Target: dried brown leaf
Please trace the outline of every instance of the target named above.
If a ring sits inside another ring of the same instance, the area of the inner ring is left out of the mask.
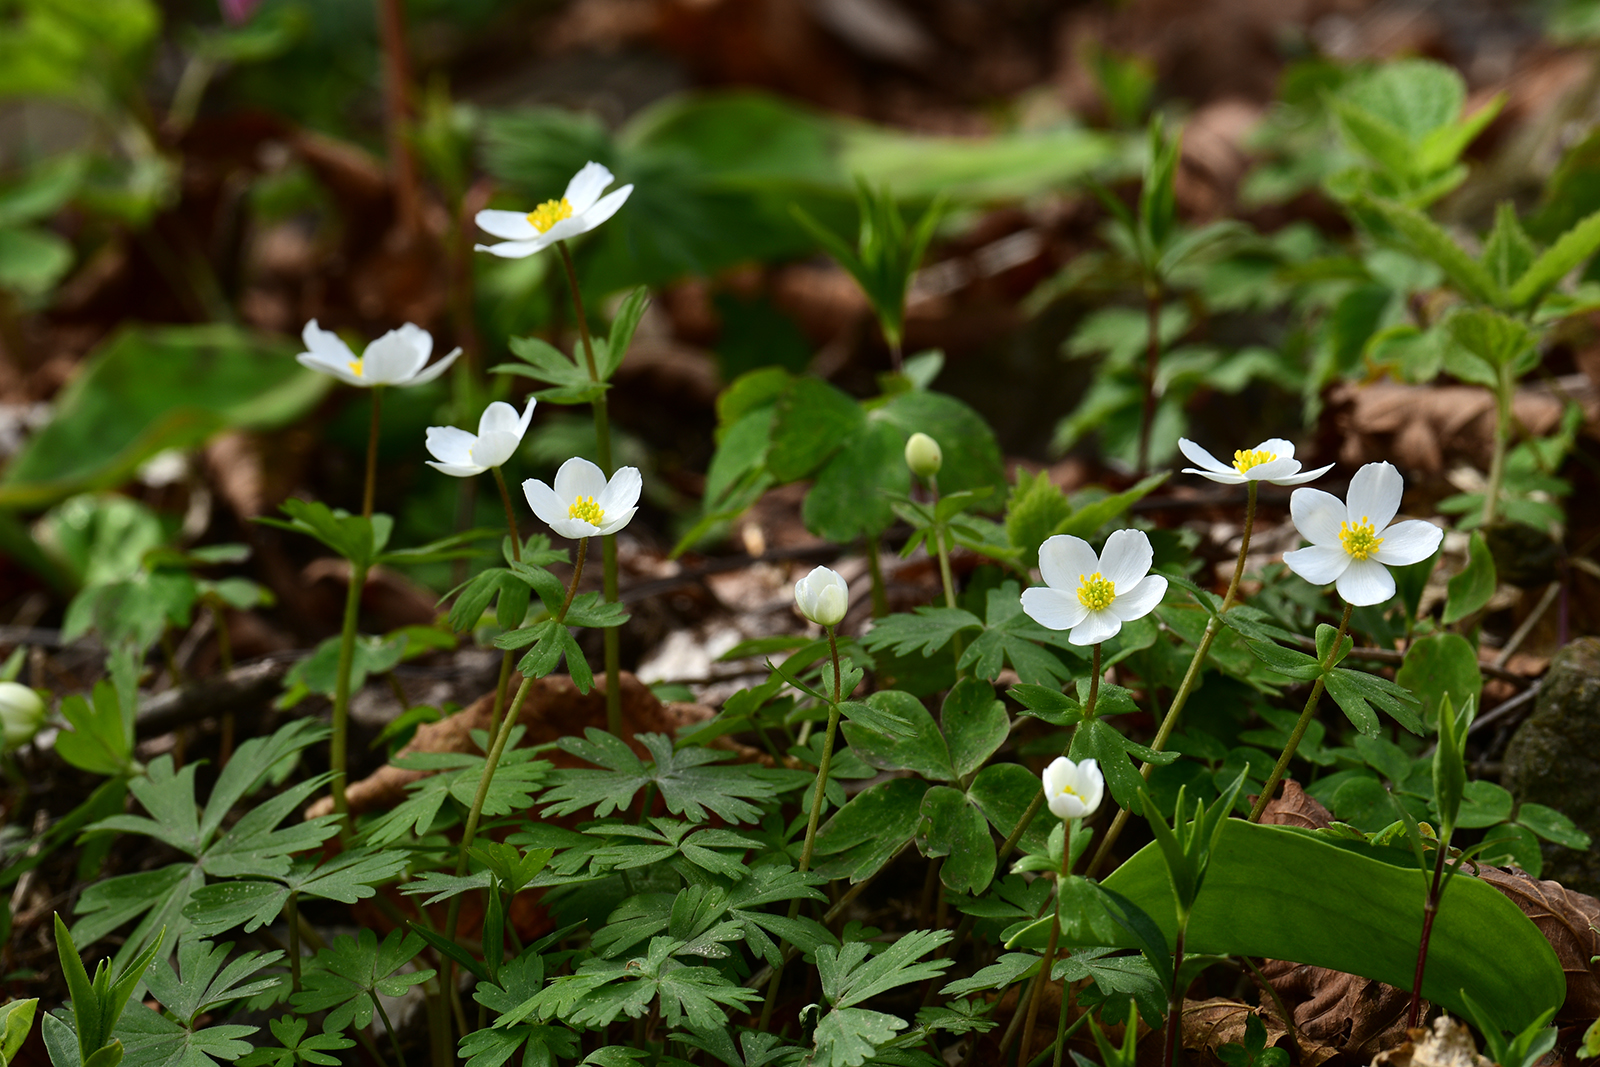
[[[1600,900],[1565,888],[1558,883],[1484,866],[1479,872],[1482,879],[1503,893],[1529,917],[1549,941],[1560,962],[1566,978],[1567,998],[1555,1017],[1558,1022],[1590,1022],[1600,1015],[1600,969],[1590,962],[1600,949]]]
[[[1398,1046],[1406,1040],[1405,1019],[1409,1003],[1409,993],[1373,980],[1310,965],[1269,959],[1260,968],[1294,1018],[1294,1024],[1302,1041],[1331,1047],[1365,1062],[1381,1051]]]
[[[1332,814],[1320,803],[1305,793],[1299,783],[1292,779],[1285,779],[1280,795],[1271,800],[1263,812],[1261,823],[1269,825],[1283,825],[1309,829],[1326,828],[1332,821]]]

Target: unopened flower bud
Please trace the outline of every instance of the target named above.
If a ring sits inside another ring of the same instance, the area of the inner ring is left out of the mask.
[[[821,626],[830,627],[837,625],[844,617],[848,608],[848,588],[842,577],[836,572],[826,567],[819,566],[795,584],[795,597],[797,606],[803,616]]]
[[[937,474],[942,465],[942,451],[937,441],[925,433],[917,432],[910,435],[905,448],[905,459],[908,466],[915,475],[922,478],[929,478]]]
[[[5,750],[13,750],[31,741],[45,720],[45,704],[35,691],[16,682],[0,682],[0,736]]]

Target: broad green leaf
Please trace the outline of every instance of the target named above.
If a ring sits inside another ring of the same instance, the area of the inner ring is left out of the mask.
[[[992,763],[977,774],[968,791],[969,800],[979,808],[1002,838],[1009,837],[1042,788],[1040,777],[1018,763]],[[1046,850],[1050,821],[1036,818],[1018,842],[1024,851],[1037,853]]]
[[[290,998],[296,1009],[304,1013],[330,1011],[324,1022],[325,1032],[337,1033],[353,1025],[363,1027],[371,1024],[376,993],[397,998],[411,987],[429,979],[437,972],[425,967],[401,973],[400,968],[420,954],[424,944],[421,937],[392,930],[380,945],[373,930],[363,928],[356,937],[344,933],[336,937],[328,948],[320,950],[302,977],[303,989]]]
[[[1146,477],[1128,490],[1099,499],[1078,509],[1054,528],[1051,534],[1068,534],[1087,539],[1105,523],[1125,512],[1128,508],[1165,482],[1172,472],[1161,472]]]
[[[869,420],[889,424],[898,430],[898,465],[904,469],[903,448],[911,433],[925,432],[938,439],[944,458],[938,476],[941,493],[949,493],[1003,487],[1005,483],[999,444],[987,421],[969,405],[949,395],[923,390],[914,390],[896,394],[869,414]]]
[[[820,827],[815,844],[816,861],[813,868],[818,874],[831,879],[848,877],[853,884],[877,872],[915,835],[921,820],[920,805],[929,785],[914,778],[895,778],[868,788],[855,796]]]
[[[1482,533],[1474,530],[1470,538],[1467,565],[1461,572],[1449,579],[1443,621],[1448,626],[1483,609],[1497,590],[1497,574],[1492,554]]]
[[[164,449],[194,447],[223,429],[264,430],[285,426],[308,412],[330,387],[331,379],[295,364],[290,346],[226,326],[125,328],[90,355],[75,378],[56,398],[53,420],[23,446],[0,476],[0,506],[41,508],[85,489],[116,486],[151,456]]]
[[[808,1061],[820,1067],[860,1067],[876,1054],[879,1046],[886,1043],[907,1026],[905,1021],[895,1016],[862,1008],[835,1008],[827,1013],[817,1025],[813,1038],[815,1053]]]
[[[1532,263],[1536,254],[1535,246],[1521,226],[1514,205],[1503,201],[1497,209],[1495,226],[1484,246],[1482,257],[1484,263],[1500,288],[1514,292],[1515,285]],[[1519,303],[1513,295],[1512,303]]]
[[[1547,806],[1529,802],[1522,804],[1516,815],[1516,822],[1545,839],[1573,849],[1585,850],[1591,847],[1591,837],[1577,828],[1576,824],[1568,817]]]
[[[817,378],[798,378],[777,402],[767,457],[767,469],[782,483],[809,476],[828,460],[863,423],[864,415],[856,402],[837,388]]]
[[[966,629],[983,627],[983,623],[974,615],[961,609],[929,607],[919,607],[912,613],[895,613],[877,622],[871,631],[862,638],[862,643],[870,652],[888,648],[902,657],[919,650],[924,657],[931,656],[947,646],[956,635]]]
[[[960,777],[952,764],[950,747],[935,721],[919,700],[904,692],[892,690],[873,694],[866,703],[896,716],[907,724],[899,737],[889,737],[852,722],[845,722],[841,728],[852,749],[868,763],[881,769],[913,771],[925,778],[937,781],[954,781]]]
[[[993,685],[986,681],[970,678],[961,680],[948,693],[941,710],[942,728],[948,742],[953,770],[957,778],[964,780],[984,765],[992,754],[1004,743],[1009,733],[1010,721],[1003,703],[995,697]]]
[[[1498,371],[1516,366],[1522,356],[1534,346],[1535,338],[1527,325],[1489,308],[1470,308],[1454,312],[1444,324],[1455,342]]]
[[[867,421],[846,436],[832,439],[838,448],[818,472],[802,506],[802,517],[808,530],[827,540],[846,544],[862,534],[875,535],[884,531],[895,520],[891,500],[910,491],[910,473],[904,461],[905,436],[899,429],[882,421]],[[769,467],[778,460],[776,428],[773,448],[768,457]],[[819,441],[830,430],[824,425],[817,430]]]
[[[1476,653],[1471,643],[1457,633],[1439,633],[1418,638],[1407,648],[1403,663],[1396,675],[1396,682],[1412,691],[1421,701],[1421,715],[1425,723],[1433,725],[1442,697],[1448,694],[1457,707],[1480,695],[1483,683]]]
[[[938,785],[924,794],[921,805],[924,824],[917,842],[924,855],[945,858],[940,870],[941,882],[953,892],[977,895],[985,891],[993,878],[996,866],[995,846],[985,817],[960,790]]]
[[[1415,969],[1424,877],[1407,854],[1351,842],[1328,840],[1310,832],[1227,819],[1187,929],[1186,951],[1290,960],[1366,977],[1408,988]],[[1561,967],[1547,940],[1519,909],[1495,889],[1463,872],[1452,880],[1434,925],[1422,993],[1426,999],[1460,1013],[1462,989],[1492,1008],[1494,1020],[1516,1031],[1565,997]],[[1133,901],[1154,919],[1169,939],[1175,934],[1175,912],[1165,866],[1154,846],[1147,846],[1106,878],[1106,886]],[[1483,966],[1484,945],[1494,945],[1495,967]],[[1131,946],[1131,939],[1120,937],[1109,943]]]

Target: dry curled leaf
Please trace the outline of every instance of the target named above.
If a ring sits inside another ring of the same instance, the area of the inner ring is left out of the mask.
[[[1551,944],[1564,971],[1567,989],[1566,1000],[1556,1016],[1557,1022],[1590,1022],[1600,1015],[1600,970],[1590,960],[1600,953],[1600,900],[1565,888],[1558,883],[1484,866],[1479,872],[1481,878],[1504,894],[1524,912]]]
[[[1325,828],[1332,823],[1332,815],[1323,805],[1305,793],[1299,783],[1292,779],[1284,779],[1281,794],[1270,801],[1263,813],[1261,823],[1268,825],[1283,825],[1309,829]]]
[[[1213,1051],[1220,1046],[1231,1043],[1243,1043],[1248,1017],[1257,1012],[1253,1006],[1243,1002],[1224,998],[1210,998],[1202,1001],[1185,1000],[1182,1016],[1181,1044],[1185,1049]],[[1261,1018],[1266,1027],[1268,1047],[1275,1046],[1288,1032],[1288,1028],[1275,1016],[1262,1013]]]
[[[1265,960],[1260,969],[1293,1017],[1294,1025],[1302,1042],[1330,1046],[1365,1063],[1378,1053],[1406,1042],[1405,1020],[1410,998],[1409,993],[1373,980],[1310,965],[1278,960]]]

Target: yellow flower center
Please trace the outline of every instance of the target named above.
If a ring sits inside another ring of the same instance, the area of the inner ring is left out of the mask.
[[[1065,796],[1069,795],[1081,798],[1083,796],[1070,784],[1063,784],[1058,791],[1058,796]]]
[[[604,517],[604,511],[598,506],[594,497],[579,496],[574,503],[570,505],[568,510],[569,518],[579,519],[587,522],[597,527],[602,524]]]
[[[1278,458],[1276,454],[1262,450],[1236,450],[1233,464],[1237,471],[1242,474],[1257,466],[1274,461]]]
[[[1346,552],[1356,560],[1365,561],[1380,549],[1384,539],[1376,535],[1376,530],[1367,517],[1363,516],[1353,527],[1348,521],[1341,524],[1340,541]]]
[[[352,374],[358,377],[363,377],[363,364],[361,360],[357,360],[349,363],[347,365]]]
[[[528,221],[541,233],[547,232],[558,222],[571,217],[574,212],[569,201],[564,197],[558,201],[552,200],[542,203],[532,212],[527,215]]]
[[[1096,572],[1091,575],[1081,576],[1081,581],[1077,596],[1080,604],[1092,611],[1106,610],[1115,599],[1115,588],[1113,582],[1102,577],[1101,572]]]

